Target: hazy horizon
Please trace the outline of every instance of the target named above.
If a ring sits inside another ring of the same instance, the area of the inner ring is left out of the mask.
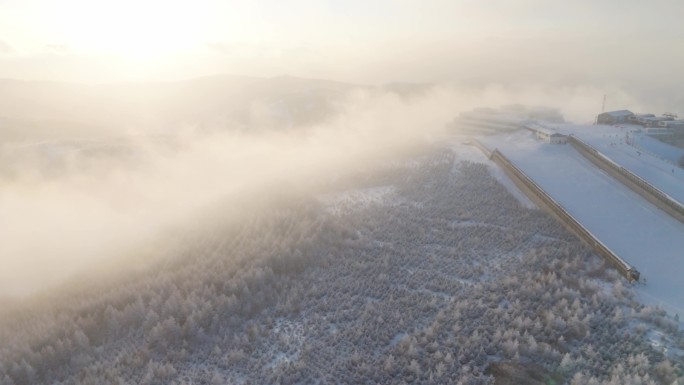
[[[582,113],[581,121],[589,121],[600,110],[602,95],[607,95],[607,109],[631,108],[640,112],[682,112],[684,79],[677,75],[684,62],[684,29],[680,21],[684,3],[674,0],[640,1],[583,1],[500,0],[487,2],[438,0],[423,2],[409,0],[368,2],[331,0],[325,1],[300,0],[286,4],[271,0],[262,0],[245,3],[205,0],[193,2],[155,0],[107,2],[68,0],[56,3],[45,0],[0,0],[0,78],[102,84],[161,81],[172,82],[224,74],[267,78],[284,75],[374,86],[395,82],[439,84],[462,90],[500,90],[511,95],[536,95],[537,99],[566,95],[568,99],[592,99],[595,111]]]
[[[683,100],[670,90],[684,85],[676,74],[683,62],[684,29],[679,22],[684,5],[676,0],[595,2],[586,0],[571,2],[530,0],[518,1],[503,0],[488,2],[434,0],[425,3],[408,0],[367,2],[301,0],[285,4],[271,0],[242,3],[207,0],[194,2],[124,1],[114,3],[71,0],[55,3],[44,0],[0,1],[0,78],[104,83],[125,81],[178,80],[217,74],[230,74],[269,77],[286,74],[298,77],[330,79],[345,82],[374,85],[391,82],[576,86],[625,89],[629,93],[653,97],[661,93],[662,100],[681,104]]]

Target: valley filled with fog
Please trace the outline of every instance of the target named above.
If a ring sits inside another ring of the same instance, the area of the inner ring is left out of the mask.
[[[458,112],[477,105],[552,102],[563,95],[532,89],[461,89],[446,85],[408,84],[369,86],[294,78],[210,77],[181,82],[87,86],[79,84],[6,81],[0,91],[4,104],[0,113],[0,306],[0,384],[227,384],[295,383],[614,384],[671,384],[682,376],[683,335],[679,324],[661,309],[638,302],[633,288],[611,267],[549,215],[529,203],[487,158],[466,144],[467,133],[452,123]],[[591,104],[578,96],[566,105],[571,117],[587,116]]]

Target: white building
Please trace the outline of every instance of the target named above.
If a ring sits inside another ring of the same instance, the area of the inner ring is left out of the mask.
[[[529,124],[525,126],[528,130],[534,131],[536,137],[548,143],[553,144],[564,144],[568,141],[566,135],[561,134],[547,128],[538,124]]]

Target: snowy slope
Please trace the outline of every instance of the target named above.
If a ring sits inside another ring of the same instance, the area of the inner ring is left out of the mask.
[[[660,141],[644,134],[636,144],[645,151],[653,154],[671,163],[676,164],[683,155],[684,157],[684,149],[679,148]]]
[[[490,148],[497,148],[527,174],[612,250],[640,271],[645,283],[638,289],[646,302],[660,304],[670,312],[684,313],[684,256],[684,225],[669,216],[596,167],[570,146],[549,145],[535,139],[529,133],[521,132],[515,134],[490,138],[483,140]]]
[[[567,134],[571,133],[586,142],[617,163],[640,177],[678,201],[684,204],[684,170],[674,165],[669,158],[676,159],[678,151],[684,152],[641,133],[630,132],[630,128],[597,125],[599,126],[556,125],[558,131]],[[654,141],[661,144],[653,144]],[[650,150],[663,152],[651,152]],[[645,151],[646,146],[650,149]]]

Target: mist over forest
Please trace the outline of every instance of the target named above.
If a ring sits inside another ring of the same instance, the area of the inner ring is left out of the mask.
[[[117,258],[191,217],[199,210],[230,195],[247,194],[276,185],[289,185],[306,190],[367,165],[371,160],[427,141],[439,141],[461,110],[480,105],[545,102],[566,96],[547,94],[541,89],[518,90],[494,86],[482,89],[459,89],[452,85],[405,83],[368,86],[284,76],[269,78],[233,76],[214,76],[175,82],[118,83],[94,85],[38,81],[3,80],[0,89],[0,160],[0,177],[3,181],[0,245],[4,265],[0,287],[3,294],[31,292],[34,288],[56,283],[86,267]],[[582,89],[566,108],[579,118],[590,118],[594,101],[580,96]]]
[[[91,85],[44,82],[3,81],[0,213],[1,298],[0,323],[0,380],[2,384],[75,383],[112,383],[123,384],[361,382],[490,384],[505,380],[532,383],[671,383],[682,374],[676,351],[661,351],[650,342],[656,332],[664,345],[683,347],[681,329],[660,309],[640,304],[619,275],[544,212],[520,203],[493,176],[492,166],[476,162],[453,121],[461,110],[480,105],[547,104],[562,96],[532,88],[519,93],[512,88],[458,89],[452,85],[399,83],[371,86],[290,77],[260,78],[220,76],[173,82]],[[590,116],[594,106],[579,93],[564,106],[576,117]]]
[[[683,3],[679,0],[627,1],[373,1],[256,0],[251,2],[130,0],[111,2],[78,0],[0,0],[0,385],[69,384],[445,384],[684,385],[684,329],[676,308],[645,297],[638,284],[630,281],[515,184],[472,138],[511,132],[532,121],[574,122],[588,130],[603,110],[683,114]],[[518,129],[519,136],[539,145],[536,134]],[[667,164],[666,177],[675,178],[675,169]]]
[[[84,266],[127,253],[127,247],[149,241],[168,227],[174,227],[226,196],[257,193],[281,185],[306,190],[323,180],[338,177],[372,159],[431,135],[438,135],[453,113],[441,107],[450,103],[451,95],[426,88],[415,101],[410,91],[397,92],[325,81],[285,77],[266,79],[223,76],[178,83],[119,85],[96,87],[68,84],[17,82],[4,90],[8,104],[3,124],[0,175],[3,181],[2,256],[7,268],[3,270],[3,289],[20,292],[72,274]],[[390,110],[402,110],[389,120],[384,116]],[[26,94],[32,95],[29,101],[17,106]],[[425,130],[413,131],[413,125],[425,125]]]

